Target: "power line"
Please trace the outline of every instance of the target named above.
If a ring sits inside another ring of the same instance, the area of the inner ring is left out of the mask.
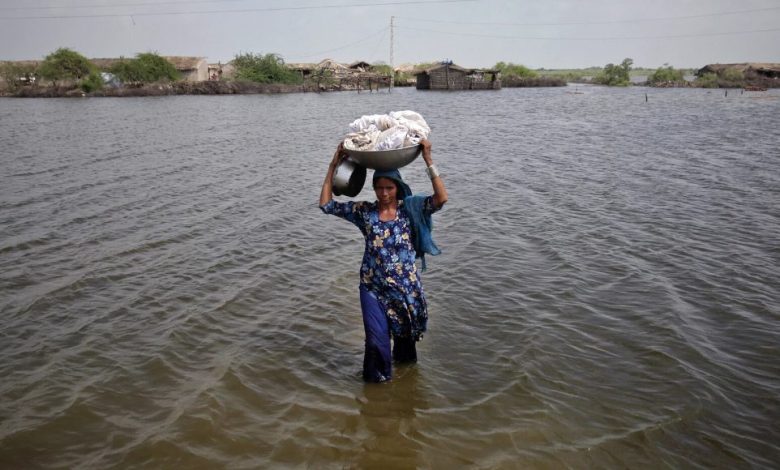
[[[375,32],[370,35],[348,44],[331,49],[304,56],[296,56],[291,59],[304,59],[317,56],[344,49],[355,45],[363,42],[387,31],[390,27],[385,27],[380,30]]]
[[[496,22],[472,22],[450,21],[426,19],[407,17],[395,17],[409,21],[414,21],[430,23],[470,25],[511,26],[558,26],[581,25],[597,25],[627,23],[648,22],[711,17],[726,16],[748,13],[780,10],[780,7],[771,7],[713,13],[677,16],[646,18],[641,18],[618,20],[588,21],[546,23],[542,22],[530,23]]]
[[[100,4],[65,5],[59,6],[33,6],[11,7],[0,7],[0,10],[37,10],[60,9],[85,8],[108,8],[134,6],[148,6],[171,5],[176,5],[200,3],[242,2],[246,0],[185,0],[183,1],[147,2],[139,3]]]
[[[372,52],[369,56],[369,59],[372,59],[376,54],[376,53],[379,48],[379,46],[383,43],[385,36],[390,28],[388,27],[383,29],[383,31],[382,35],[377,42]]]
[[[774,32],[780,31],[780,28],[762,29],[756,30],[723,32],[692,34],[651,36],[624,36],[602,37],[553,37],[531,36],[517,36],[497,35],[442,31],[405,27],[400,27],[401,29],[438,34],[503,39],[534,40],[569,41],[587,41],[628,40],[655,39],[668,39],[689,38],[719,36]]]
[[[166,16],[192,14],[239,13],[315,10],[343,8],[389,6],[401,6],[431,4],[462,3],[469,2],[473,2],[478,0],[411,0],[407,1],[389,1],[377,3],[328,4],[325,5],[305,6],[254,8],[225,10],[194,10],[171,12],[118,13],[71,15],[38,15],[32,16],[0,17],[0,20],[61,19],[94,18],[123,17],[131,16],[135,17],[144,16]]]

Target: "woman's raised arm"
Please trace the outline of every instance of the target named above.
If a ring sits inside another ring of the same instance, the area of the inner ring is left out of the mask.
[[[448,200],[448,194],[446,188],[440,175],[432,160],[431,153],[431,141],[424,139],[419,143],[422,147],[422,155],[426,165],[428,174],[431,180],[434,192],[433,197],[433,202],[437,209],[441,208]]]
[[[327,174],[323,183],[319,204],[321,206],[323,206],[332,200],[333,196],[332,187],[332,181],[333,175],[338,165],[345,154],[343,147],[343,141],[338,146],[330,163]]]

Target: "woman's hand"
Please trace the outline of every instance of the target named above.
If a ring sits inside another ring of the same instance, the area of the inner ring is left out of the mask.
[[[440,177],[437,172],[431,180],[434,192],[433,197],[433,201],[437,208],[441,208],[448,200],[448,194],[441,177]],[[426,139],[420,140],[420,145],[422,148],[422,154],[426,167],[431,167],[433,164],[431,153],[431,142]]]
[[[432,145],[430,141],[426,139],[422,139],[419,144],[422,148],[422,154],[425,164],[426,162],[426,167],[433,164],[431,156],[431,149]]]
[[[332,187],[332,181],[333,175],[336,169],[341,162],[347,155],[344,149],[343,141],[339,143],[331,161],[321,190],[319,205],[322,206],[328,203],[333,198]]]
[[[333,168],[337,167],[340,163],[342,159],[346,157],[347,155],[344,149],[344,145],[342,140],[338,145],[331,162],[330,165]]]

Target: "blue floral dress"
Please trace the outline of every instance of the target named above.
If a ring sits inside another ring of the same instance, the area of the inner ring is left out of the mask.
[[[365,239],[365,249],[360,272],[360,284],[375,295],[384,308],[388,318],[393,338],[411,338],[418,342],[426,330],[428,317],[427,306],[415,260],[416,255],[412,240],[410,220],[403,208],[403,201],[399,201],[396,219],[388,221],[380,221],[377,203],[365,201],[340,203],[332,200],[320,208],[327,214],[335,215],[353,223],[361,230]],[[437,209],[429,195],[424,202],[423,211],[428,214],[433,214]]]

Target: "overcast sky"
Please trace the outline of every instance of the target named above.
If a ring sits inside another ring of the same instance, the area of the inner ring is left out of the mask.
[[[69,47],[91,58],[129,56],[149,50],[164,55],[204,56],[211,62],[226,62],[241,52],[278,53],[288,62],[315,62],[328,57],[345,63],[360,60],[390,63],[391,40],[390,17],[394,16],[393,64],[429,62],[449,59],[465,67],[489,67],[499,61],[520,63],[533,68],[577,68],[617,63],[630,56],[636,66],[657,67],[667,62],[676,67],[697,67],[716,62],[780,62],[780,0],[479,0],[421,1],[387,0],[188,0],[0,0],[0,60],[40,59],[60,47]]]

